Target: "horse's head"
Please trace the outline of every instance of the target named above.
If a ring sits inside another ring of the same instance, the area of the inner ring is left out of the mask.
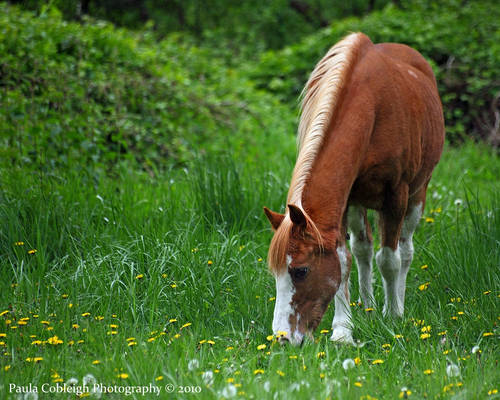
[[[339,257],[336,250],[336,241],[321,234],[315,224],[301,208],[293,205],[288,205],[288,214],[284,215],[273,212],[266,208],[264,210],[275,232],[269,250],[269,264],[276,280],[276,301],[272,328],[274,333],[279,337],[281,342],[288,341],[295,345],[302,343],[305,335],[311,334],[318,325],[330,302],[339,287],[341,276]]]

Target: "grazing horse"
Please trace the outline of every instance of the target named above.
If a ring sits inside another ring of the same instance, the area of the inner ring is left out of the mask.
[[[378,211],[382,247],[374,257],[382,276],[385,295],[384,315],[403,316],[406,278],[413,256],[412,236],[423,213],[427,186],[434,168],[440,159],[444,140],[444,119],[435,78],[430,66],[418,52],[405,45],[392,43],[373,44],[363,33],[352,33],[332,47],[316,66],[304,88],[298,132],[298,155],[288,194],[286,214],[280,214],[264,208],[274,231],[268,254],[268,263],[275,277],[277,292],[272,331],[283,341],[299,344],[317,327],[330,301],[335,297],[335,309],[331,340],[352,344],[349,284],[351,256],[346,246],[347,230],[351,233],[351,249],[358,265],[360,297],[365,307],[373,307],[372,270],[373,251],[371,230],[366,215],[366,208]]]

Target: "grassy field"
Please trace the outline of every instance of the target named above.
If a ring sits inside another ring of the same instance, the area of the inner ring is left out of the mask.
[[[120,391],[159,387],[159,398],[256,398],[361,399],[432,398],[477,399],[500,397],[499,345],[500,301],[500,210],[499,193],[500,159],[486,148],[468,144],[459,149],[447,149],[430,185],[426,211],[415,238],[416,252],[408,280],[405,318],[396,321],[381,318],[382,286],[376,271],[375,295],[379,308],[369,313],[353,302],[354,337],[360,342],[356,347],[337,346],[328,341],[333,304],[315,334],[315,340],[297,348],[279,346],[270,334],[275,291],[265,260],[271,233],[261,209],[264,204],[278,210],[283,207],[294,155],[277,153],[275,159],[264,162],[241,164],[229,157],[199,159],[184,169],[174,169],[158,177],[124,170],[112,177],[88,175],[84,172],[26,173],[20,170],[1,171],[0,203],[0,269],[3,275],[0,284],[0,398],[35,398],[31,395],[16,395],[14,391],[38,389],[38,398],[78,398],[78,394],[42,393],[64,385],[87,385],[92,392],[94,382]],[[357,280],[355,267],[351,276],[351,298],[357,299]],[[134,393],[130,398],[155,398],[157,393]],[[102,398],[123,398],[126,393],[113,393]],[[89,398],[100,397],[95,391]]]

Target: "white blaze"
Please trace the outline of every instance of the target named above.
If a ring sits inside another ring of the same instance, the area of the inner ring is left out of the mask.
[[[295,312],[291,305],[293,296],[296,291],[289,273],[288,274],[288,268],[275,277],[276,281],[276,302],[274,312],[273,325],[272,323],[273,333],[277,335],[280,332],[286,332],[286,338],[294,345],[301,343],[304,335],[298,332],[298,325],[292,335],[289,319],[291,315],[295,313]],[[287,267],[290,265],[292,260],[291,256],[287,255]],[[298,321],[298,315],[297,317],[297,323]]]

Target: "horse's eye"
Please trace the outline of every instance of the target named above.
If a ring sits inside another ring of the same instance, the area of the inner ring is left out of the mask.
[[[300,267],[296,268],[292,268],[290,271],[291,276],[293,280],[298,281],[304,280],[309,271],[309,268],[307,267]]]

